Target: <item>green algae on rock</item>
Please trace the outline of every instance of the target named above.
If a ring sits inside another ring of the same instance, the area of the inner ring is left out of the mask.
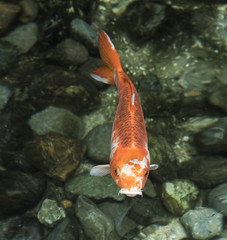
[[[196,187],[194,183],[188,180],[184,179],[176,179],[172,181],[164,183],[162,189],[162,199],[163,203],[168,210],[173,214],[177,216],[181,216],[183,214],[188,210],[194,207],[195,206],[195,202],[198,196],[199,192],[198,188]]]
[[[104,213],[90,200],[87,197],[83,196],[79,196],[77,199],[75,209],[75,213],[79,219],[87,236],[95,240],[102,240],[111,239],[110,235],[114,230],[114,223],[112,219]]]
[[[223,227],[223,218],[222,214],[217,212],[213,209],[204,207],[199,207],[195,209],[187,211],[181,218],[181,221],[184,226],[189,234],[193,239],[199,239],[204,240],[213,238],[212,237],[220,235],[221,232]]]
[[[66,193],[70,199],[74,199],[79,195],[83,195],[89,198],[94,198],[92,199],[100,200],[108,198],[111,198],[117,201],[121,201],[125,199],[125,196],[122,194],[118,194],[118,193],[120,189],[119,188],[113,180],[111,176],[101,177],[97,177],[91,176],[88,174],[81,174],[83,175],[76,176],[71,179],[68,180],[65,185],[65,189]]]
[[[169,223],[169,224],[163,226],[158,224],[153,224],[146,227],[141,230],[140,231],[132,240],[150,240],[157,239],[161,240],[174,239],[180,240],[183,239],[187,239],[187,234],[183,226],[178,218],[172,218],[172,219]]]
[[[66,215],[65,210],[61,207],[58,206],[56,201],[51,199],[45,199],[42,204],[40,209],[37,215],[37,217],[40,222],[41,223],[47,226],[52,226],[62,219],[66,217]]]

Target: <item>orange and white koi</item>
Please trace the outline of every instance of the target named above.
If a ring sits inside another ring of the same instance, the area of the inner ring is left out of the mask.
[[[158,168],[157,164],[150,165],[150,156],[147,143],[147,135],[145,126],[143,113],[138,94],[133,84],[129,78],[124,72],[121,66],[119,56],[112,42],[109,37],[104,31],[100,31],[99,38],[99,43],[100,55],[105,65],[91,72],[91,76],[98,81],[117,86],[119,93],[119,102],[113,126],[111,143],[110,164],[94,166],[89,173],[94,176],[104,176],[110,173],[117,185],[121,188],[119,193],[132,197],[138,195],[142,195],[142,189],[144,186],[149,174],[149,170],[154,170]]]

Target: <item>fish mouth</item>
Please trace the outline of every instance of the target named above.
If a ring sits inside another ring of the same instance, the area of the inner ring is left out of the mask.
[[[140,189],[132,189],[130,190],[126,188],[122,188],[121,190],[120,188],[119,194],[124,194],[129,197],[133,197],[137,195],[138,195],[142,196],[143,194],[142,195],[142,190]]]

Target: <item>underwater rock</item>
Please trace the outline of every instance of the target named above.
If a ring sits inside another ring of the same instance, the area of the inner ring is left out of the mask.
[[[76,220],[75,219],[71,219],[68,218],[64,219],[59,223],[55,226],[55,227],[50,233],[48,236],[49,237],[44,238],[44,240],[79,240],[79,232],[77,228],[77,224],[78,224]]]
[[[79,41],[85,45],[91,55],[98,55],[98,35],[96,31],[87,23],[83,20],[78,18],[74,18],[76,19],[73,19],[70,25],[70,28],[71,34],[74,39]]]
[[[118,1],[118,5],[114,6],[113,10],[114,14],[119,15],[120,15],[120,19],[118,20],[121,26],[123,26],[126,31],[128,31],[137,38],[151,37],[151,34],[153,34],[161,24],[165,18],[166,10],[166,5],[160,3],[154,2],[147,0],[146,0],[142,2],[141,1]],[[125,5],[125,7],[119,11],[118,7],[123,5],[123,3],[121,2],[124,2],[124,5],[127,4],[127,9]]]
[[[164,137],[159,134],[160,136],[157,136],[154,134],[148,129],[148,146],[150,154],[151,163],[154,164],[158,164],[159,168],[155,171],[151,171],[149,176],[153,177],[159,181],[162,182],[169,180],[175,179],[177,176],[177,170],[175,162],[175,156],[173,150],[167,140],[166,137]]]
[[[203,111],[203,115],[211,115],[211,112],[219,111],[213,107],[208,103],[207,99],[210,94],[210,92],[214,92],[218,89],[219,85],[216,79],[219,73],[219,63],[214,60],[210,61],[211,56],[209,56],[209,60],[199,61],[186,68],[177,81],[178,85],[182,88],[181,91],[184,95],[184,98],[182,98],[182,103],[180,111],[184,116],[188,116],[193,117],[198,114],[199,116]],[[215,56],[212,57],[215,59]]]
[[[26,173],[10,170],[1,171],[0,178],[0,210],[1,208],[0,216],[8,216],[14,214],[20,213],[30,208],[35,206],[41,198],[45,188],[45,178],[40,174],[35,174],[31,175]]]
[[[216,4],[208,5],[204,5],[198,9],[192,14],[192,18],[191,20],[194,28],[197,33],[197,36],[203,41],[211,45],[216,45],[216,47],[221,48],[227,49],[227,30],[227,15],[226,11],[227,9],[227,5],[225,4],[220,4]]]
[[[115,229],[118,234],[122,237],[123,236],[130,231],[137,228],[137,224],[132,220],[126,216],[132,204],[122,203],[117,203],[105,202],[98,205],[99,209],[100,209],[108,216],[114,220],[115,225]]]
[[[0,44],[0,76],[4,73],[8,71],[17,60],[18,56],[18,51],[15,46],[12,45],[6,42],[1,41]]]
[[[134,240],[151,240],[155,239],[162,240],[172,240],[170,239],[178,240],[187,239],[187,233],[186,233],[184,228],[180,222],[178,218],[173,218],[169,224],[167,225],[162,226],[158,224],[154,224],[147,227],[141,230],[139,234],[135,237],[131,239]]]
[[[99,108],[95,111],[93,111],[82,116],[82,119],[84,123],[85,128],[85,132],[84,136],[85,136],[93,129],[97,126],[108,123],[113,123],[115,116],[117,108],[118,98],[118,94],[117,90],[115,86],[111,86],[107,88],[107,89],[100,92],[100,103],[101,101]],[[112,141],[110,139],[108,142]]]
[[[173,148],[174,152],[176,157],[177,167],[179,167],[186,162],[188,162],[190,161],[192,156],[196,154],[197,154],[197,152],[196,148],[192,143],[192,137],[189,135],[182,135],[184,136],[180,136],[175,142]],[[180,134],[180,131],[179,132]]]
[[[159,79],[154,75],[153,74],[149,74],[145,76],[144,76],[142,82],[141,80],[140,85],[138,91],[141,97],[141,103],[143,108],[144,116],[147,117],[155,117],[153,116],[164,117],[169,116],[169,113],[178,113],[180,108],[182,104],[182,100],[183,96],[181,92],[175,93],[170,91],[166,91],[162,89],[162,86]]]
[[[178,81],[177,82],[184,90],[184,91],[188,93],[191,92],[200,92],[210,90],[208,89],[212,86],[210,85],[215,82],[215,75],[218,75],[218,66],[213,59],[213,62],[207,61],[199,61],[191,66],[190,65],[187,69],[186,67],[185,70]]]
[[[87,155],[88,159],[92,159],[94,161],[98,163],[109,163],[110,150],[111,146],[112,125],[113,124],[107,124],[109,123],[101,125],[100,125],[96,127],[91,131],[88,134],[85,139],[85,143],[87,144]]]
[[[76,176],[71,179],[67,180],[67,181],[65,185],[65,190],[67,194],[69,199],[73,199],[78,195],[83,195],[89,198],[94,198],[92,199],[101,200],[107,198],[111,198],[117,201],[121,201],[125,199],[125,195],[122,194],[118,194],[118,193],[120,189],[119,188],[113,180],[111,176],[101,177],[90,176],[89,174],[85,174],[77,176]]]
[[[186,130],[186,132],[190,132],[194,134],[196,134],[202,131],[207,128],[208,128],[217,122],[218,122],[219,118],[218,117],[200,116],[194,116],[196,117],[191,117],[184,121],[180,127]]]
[[[0,239],[3,240],[10,240],[8,239],[14,240],[27,239],[42,240],[43,238],[43,233],[40,224],[36,218],[30,214],[25,214],[23,215],[11,217],[3,220],[0,220]]]
[[[112,24],[114,24],[116,20],[121,14],[125,12],[129,4],[130,4],[136,1],[134,0],[118,0],[114,1],[105,1],[99,2],[99,4],[97,10],[94,14],[93,19],[92,26],[97,29],[105,29],[111,21]]]
[[[146,226],[152,224],[158,224],[163,225],[168,224],[171,218],[171,216],[164,208],[159,198],[151,199],[142,198],[140,199],[136,199],[132,206],[132,207],[128,215],[130,218],[134,220],[139,224]]]
[[[37,217],[40,222],[41,223],[47,226],[52,226],[62,219],[66,217],[66,215],[65,210],[61,207],[58,206],[56,201],[54,200],[49,199],[45,199],[42,204],[40,209],[38,212]]]
[[[20,170],[24,172],[34,172],[34,169],[29,162],[26,160],[24,152],[24,142],[27,141],[29,135],[32,133],[28,126],[26,122],[20,114],[17,114],[17,111],[21,111],[18,109],[14,111],[8,108],[11,103],[14,105],[13,96],[8,103],[6,108],[0,113],[0,163],[7,169],[15,169]]]
[[[36,23],[32,22],[30,23],[24,24],[20,26],[19,26],[8,34],[7,36],[0,38],[3,40],[17,47],[18,50],[20,54],[23,54],[27,52],[34,46],[38,39],[38,27]]]
[[[227,216],[227,182],[216,187],[209,192],[208,198],[209,206],[214,209],[218,212],[222,213],[226,218]]]
[[[72,204],[72,202],[66,198],[63,186],[62,186],[61,182],[47,178],[48,180],[46,185],[46,189],[44,195],[43,193],[42,201],[40,201],[35,210],[36,212],[37,213],[41,206],[43,200],[46,199],[54,199],[58,204],[60,206],[64,208],[66,212],[71,211],[72,209],[70,205]],[[66,201],[65,203],[63,202]],[[66,202],[69,201],[68,203]]]
[[[130,33],[140,39],[144,37],[150,36],[160,25],[165,18],[165,4],[151,2],[148,0],[142,2],[137,0],[117,0],[115,1],[104,1],[100,2],[97,10],[94,14],[93,19],[92,26],[97,29],[103,29],[110,28],[111,25],[117,25],[124,29],[125,31]]]
[[[218,121],[199,133],[195,135],[194,139],[196,144],[197,144],[197,148],[199,152],[208,153],[227,153],[227,117],[223,117],[218,120]]]
[[[150,198],[153,198],[157,196],[157,193],[154,186],[149,178],[148,178],[144,187],[143,190],[144,195]]]
[[[222,109],[226,112],[227,112],[227,102],[226,98],[227,92],[227,84],[226,84],[221,87],[215,90],[209,97],[209,102],[213,105],[218,107]]]
[[[71,112],[71,111],[61,108],[50,106],[42,111],[34,114],[29,120],[29,124],[31,128],[36,134],[40,135],[44,135],[50,133],[55,133],[74,138],[77,138],[81,136],[83,131],[82,123],[79,117]]]
[[[210,155],[201,155],[197,157],[192,157],[189,162],[182,164],[181,168],[179,170],[179,175],[182,177],[187,178],[195,182],[199,186],[207,188],[208,187],[214,187],[227,181],[227,158],[225,157],[214,155],[208,154]]]
[[[11,27],[12,23],[16,20],[19,13],[21,9],[20,10],[20,6],[17,5],[12,3],[9,3],[1,1],[0,4],[0,36],[1,36]]]
[[[39,7],[37,1],[35,0],[21,0],[19,4],[20,4],[21,8],[21,12],[19,20],[23,23],[27,23],[32,21],[36,19],[38,15],[38,11]]]
[[[95,69],[99,67],[103,66],[103,63],[101,59],[99,58],[94,58],[90,56],[89,56],[88,60],[85,63],[78,67],[78,72],[83,76],[90,79],[89,80],[95,85],[102,89],[105,89],[109,87],[109,86],[98,81],[97,81],[90,76],[90,73]]]
[[[89,162],[85,160],[85,161],[82,162],[78,167],[75,172],[75,176],[78,175],[84,174],[85,173],[89,173],[91,169],[94,165],[95,164],[92,164]]]
[[[93,84],[87,77],[84,77],[77,73],[73,71],[68,70],[60,66],[46,65],[34,73],[33,74],[31,85],[28,92],[31,102],[35,109],[40,110],[51,105],[69,109],[75,113],[82,113],[95,109],[99,106],[99,92]]]
[[[194,185],[194,183],[188,180],[184,179],[176,179],[172,181],[164,183],[162,189],[162,199],[163,203],[168,210],[169,211],[173,214],[177,216],[181,216],[183,214],[188,210],[194,207],[196,202],[195,202],[198,196],[199,192],[198,188]]]
[[[222,214],[219,213],[212,209],[203,207],[200,207],[193,210],[190,210],[184,214],[181,218],[181,221],[190,236],[194,239],[211,239],[211,238],[220,234],[222,230],[223,224],[223,218]]]
[[[5,105],[7,104],[8,100],[12,93],[11,92],[6,86],[0,85],[0,112],[3,108],[4,110]]]
[[[110,235],[114,230],[114,223],[112,219],[105,214],[90,200],[84,196],[79,196],[77,199],[75,210],[76,215],[79,219],[81,223],[86,235],[91,239],[98,240],[103,240],[110,239]]]
[[[83,64],[88,59],[89,55],[87,50],[82,44],[72,39],[68,38],[66,39],[65,39],[61,42],[52,50],[50,52],[47,56],[47,58],[55,61],[62,65],[68,66],[69,65],[73,65],[74,67]]]
[[[80,141],[76,139],[71,139],[58,134],[52,134],[48,134],[43,136],[37,136],[33,141],[26,143],[26,149],[27,157],[32,165],[39,169],[45,174],[51,178],[60,180],[61,181],[65,181],[68,175],[77,168],[84,156],[86,148],[84,144]]]

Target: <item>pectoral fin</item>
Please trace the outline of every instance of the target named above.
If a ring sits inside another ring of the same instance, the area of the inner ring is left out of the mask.
[[[109,174],[110,174],[110,165],[108,164],[104,164],[106,165],[98,165],[94,167],[90,170],[90,175],[95,176],[105,176]]]
[[[150,166],[150,170],[155,170],[160,166],[157,164],[151,164]]]

